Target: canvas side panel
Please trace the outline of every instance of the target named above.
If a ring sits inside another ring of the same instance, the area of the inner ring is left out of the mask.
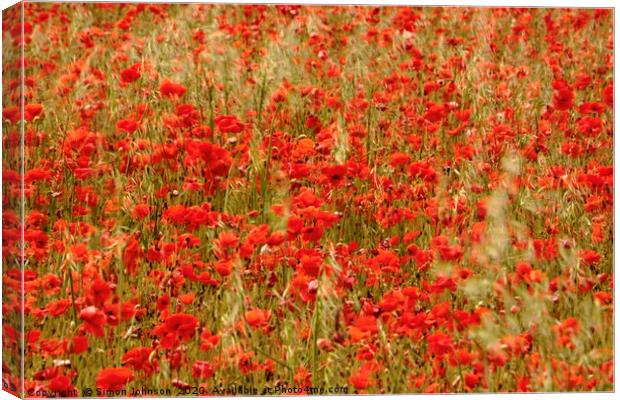
[[[2,238],[3,308],[2,312],[3,348],[2,362],[3,390],[18,396],[23,392],[23,298],[22,293],[23,271],[22,261],[23,237],[22,225],[23,217],[23,198],[22,183],[23,179],[22,124],[22,64],[21,60],[22,46],[22,7],[20,3],[2,11],[3,25],[3,70],[2,81],[3,85],[2,96],[3,107],[2,138]]]

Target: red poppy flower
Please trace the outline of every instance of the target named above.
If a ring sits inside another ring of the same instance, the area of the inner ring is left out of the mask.
[[[170,349],[176,347],[177,344],[188,341],[193,337],[198,326],[198,321],[194,316],[187,314],[179,313],[167,317],[164,322],[153,329],[153,333],[161,338],[161,344],[163,348]]]
[[[213,367],[209,362],[203,361],[196,361],[192,366],[192,375],[194,378],[207,379],[211,377],[216,373]]]
[[[132,212],[132,216],[135,218],[140,219],[146,218],[150,213],[151,211],[151,207],[147,204],[137,204],[134,208]]]
[[[453,348],[452,343],[452,337],[440,331],[435,333],[428,336],[427,339],[430,354],[437,356],[442,356],[452,351]]]
[[[28,104],[24,106],[24,120],[28,122],[32,121],[33,120],[37,117],[41,115],[43,111],[43,106],[40,104]]]
[[[203,351],[208,351],[212,349],[218,345],[220,339],[218,335],[213,335],[209,330],[205,328],[202,333],[201,336],[201,340],[200,349]]]
[[[481,376],[478,374],[471,373],[467,373],[464,375],[465,383],[469,389],[473,389],[474,388],[478,385],[481,380]]]
[[[553,96],[553,106],[557,109],[562,111],[570,109],[573,106],[574,94],[570,87],[563,81],[555,81],[552,85],[556,90]]]
[[[87,336],[75,336],[72,340],[72,352],[75,354],[79,354],[84,352],[88,350],[89,345],[88,338]]]
[[[107,282],[106,282],[101,279],[97,278],[93,283],[90,290],[90,294],[93,302],[96,306],[101,306],[107,300],[110,298],[112,291],[110,287]]]
[[[164,294],[157,299],[157,303],[156,308],[158,311],[162,311],[166,310],[169,306],[171,301],[170,302],[170,297],[168,294]]]
[[[4,107],[2,112],[3,114],[3,119],[6,120],[10,121],[11,123],[15,123],[19,121],[21,117],[21,110],[19,107],[15,106],[7,106],[9,107]]]
[[[83,326],[86,332],[93,334],[95,336],[100,337],[104,336],[105,332],[106,317],[104,313],[100,310],[93,306],[90,306],[85,308],[80,311],[79,318],[84,321]]]
[[[127,245],[124,250],[122,259],[125,266],[125,268],[130,275],[134,274],[137,268],[138,263],[138,259],[141,257],[143,252],[136,238],[132,236],[129,240]]]
[[[268,322],[271,317],[271,313],[272,312],[258,309],[253,309],[245,313],[245,318],[247,322],[251,327],[256,328],[263,326]]]
[[[149,375],[158,369],[158,365],[157,360],[151,358],[154,351],[152,348],[144,347],[138,347],[127,351],[123,356],[122,361],[123,365],[131,366],[134,370],[138,371],[142,371]]]
[[[214,267],[216,271],[220,276],[225,277],[230,275],[233,269],[233,265],[232,261],[228,260],[224,260],[222,261],[218,261],[215,265]]]
[[[238,120],[236,116],[229,115],[217,116],[214,121],[218,128],[222,133],[240,133],[244,128],[243,124]]]
[[[136,63],[126,69],[122,70],[120,75],[121,77],[121,81],[124,83],[130,83],[134,82],[139,79],[141,75],[140,71],[141,69],[141,65],[140,63]]]
[[[367,363],[360,367],[357,371],[351,374],[348,381],[355,389],[361,391],[367,389],[371,386],[375,384],[375,380],[371,376],[372,372],[372,368],[371,364]]]
[[[61,299],[57,301],[52,301],[46,305],[45,311],[52,316],[56,317],[64,313],[68,310],[72,303],[69,299]]]
[[[593,250],[580,250],[579,253],[580,258],[585,265],[590,267],[598,263],[601,259],[601,258],[600,254]]]
[[[120,367],[118,368],[106,368],[102,370],[97,374],[96,381],[96,385],[98,389],[114,391],[121,390],[131,381],[133,380],[134,376],[133,372],[129,369],[124,367]]]
[[[130,134],[134,133],[139,127],[139,123],[132,119],[122,119],[117,122],[116,126],[117,132],[122,132]]]
[[[56,392],[59,396],[64,397],[77,397],[77,392],[71,382],[71,378],[67,376],[63,375],[59,375],[50,380],[48,385],[48,389],[53,392]]]
[[[172,98],[178,98],[183,96],[186,92],[186,88],[182,85],[177,83],[170,80],[166,80],[161,83],[160,88],[160,93],[163,97]]]
[[[176,115],[181,119],[183,127],[191,127],[197,124],[200,119],[200,115],[197,109],[193,105],[189,104],[180,104],[176,106]]]

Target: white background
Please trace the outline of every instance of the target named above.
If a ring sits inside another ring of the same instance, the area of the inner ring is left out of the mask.
[[[352,0],[348,1],[336,0],[329,1],[319,0],[306,0],[302,1],[281,1],[280,4],[324,4],[339,5],[356,4],[379,5],[421,5],[440,6],[451,5],[474,6],[553,7],[614,7],[614,28],[617,18],[616,1],[598,1],[592,2],[571,0],[567,1],[551,1],[547,0],[537,1],[526,0],[518,1],[496,1],[491,2],[454,0],[441,1],[431,0],[422,1],[408,0],[401,1],[385,0]],[[452,399],[456,400],[463,399],[471,400],[486,399],[503,399],[510,400],[524,398],[528,400],[541,399],[572,399],[587,400],[614,399],[618,396],[614,393],[533,393],[531,394],[462,394],[410,395],[391,395],[403,400],[416,399]],[[252,0],[246,0],[241,3],[266,4],[274,4],[276,1]],[[16,1],[6,0],[0,0],[1,9],[4,9],[16,3]],[[614,164],[618,166],[619,155],[616,147],[617,143],[614,135]],[[0,400],[7,400],[17,398],[1,390]],[[616,100],[614,112],[617,110],[619,86],[616,82],[614,96]],[[231,1],[212,0],[210,1],[195,1],[195,3],[231,3]],[[619,292],[615,285],[614,302],[614,309],[617,310],[618,299]],[[614,216],[618,205],[618,191],[614,190]],[[329,399],[338,400],[350,399],[352,396],[329,396]],[[617,325],[615,322],[615,350],[619,348]],[[365,395],[365,399],[385,399],[386,396],[370,395]],[[174,3],[184,1],[174,1],[151,0],[147,2]],[[618,239],[618,224],[614,225],[614,239]],[[614,387],[618,388],[618,371],[616,370]],[[614,43],[618,44],[618,29],[614,33]],[[616,76],[617,52],[615,52],[614,77]],[[614,117],[614,132],[618,130],[618,121]],[[614,271],[617,272],[617,258],[614,256]],[[104,2],[122,2],[114,0],[107,0]],[[236,398],[242,398],[249,399],[250,397],[237,396]],[[614,255],[618,247],[614,244]],[[322,398],[322,396],[309,396],[315,398]],[[614,318],[617,323],[617,311]],[[1,54],[1,40],[0,42],[0,58]],[[2,351],[0,347],[0,357]],[[218,397],[209,397],[215,399]]]

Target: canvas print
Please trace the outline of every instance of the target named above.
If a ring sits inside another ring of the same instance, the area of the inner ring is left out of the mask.
[[[399,394],[416,393],[613,392],[613,298],[613,90],[614,22],[612,9],[540,8],[25,2],[3,11],[2,175],[3,389],[19,397],[129,397]]]

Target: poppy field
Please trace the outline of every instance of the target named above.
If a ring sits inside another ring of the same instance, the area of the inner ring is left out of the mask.
[[[599,9],[162,4],[26,3],[3,12],[2,175],[3,389],[25,397],[332,394],[613,391],[613,187],[613,10]]]

